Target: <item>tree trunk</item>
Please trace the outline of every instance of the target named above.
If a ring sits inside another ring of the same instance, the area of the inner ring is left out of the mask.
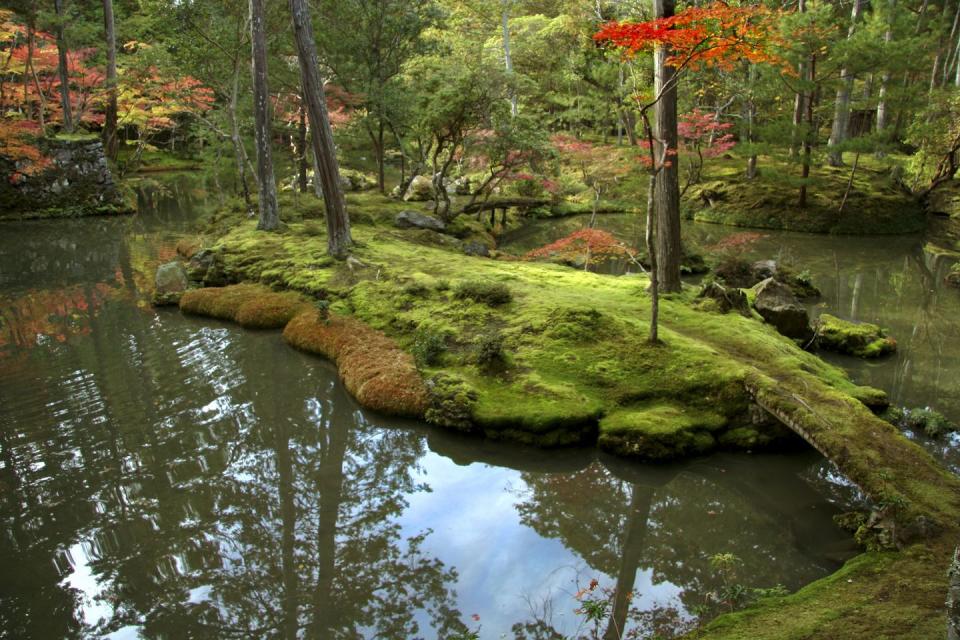
[[[878,100],[877,111],[876,130],[878,134],[882,134],[886,129],[888,125],[889,111],[887,103],[887,97],[891,75],[888,70],[884,70],[881,76],[881,81]],[[884,48],[885,52],[889,52],[889,46],[892,39],[892,32],[896,9],[896,0],[888,0],[888,7],[889,15],[887,18],[887,27],[884,34]]]
[[[60,83],[61,102],[63,113],[63,127],[65,132],[72,133],[74,129],[70,96],[67,51],[67,45],[65,39],[65,20],[63,0],[54,0],[57,17],[56,38],[56,43],[58,51],[58,68]]]
[[[510,5],[511,0],[503,0],[502,15],[502,32],[505,62],[505,66],[508,79],[512,79],[513,71],[512,58],[510,48],[509,21]],[[510,87],[511,114],[515,118],[518,114],[518,98],[514,87]]]
[[[259,219],[257,228],[261,230],[276,230],[279,226],[279,217],[276,187],[272,162],[272,140],[265,32],[264,0],[250,0],[251,30],[255,128],[255,141],[257,153],[257,175],[259,191]]]
[[[328,239],[328,251],[331,255],[339,257],[346,255],[352,243],[349,220],[340,183],[339,170],[320,72],[309,9],[305,0],[289,0],[289,6],[292,17],[301,73],[302,91],[307,105],[312,135],[312,145],[320,170],[320,177],[323,191]]]
[[[116,58],[116,45],[113,6],[112,0],[103,0],[103,7],[105,31],[107,60],[106,73],[106,85],[108,94],[103,133],[103,140],[106,156],[112,160],[116,160],[118,152],[117,123],[117,81]]]
[[[814,115],[814,105],[816,90],[811,88],[810,94],[805,98],[806,116],[806,129],[803,138],[802,179],[800,189],[798,206],[802,208],[807,206],[807,181],[809,177],[812,151],[812,139],[815,134],[813,123]],[[812,55],[809,62],[808,76],[811,87],[815,86],[816,74],[816,55]]]
[[[299,191],[305,194],[308,190],[308,183],[307,174],[308,170],[307,159],[307,133],[306,110],[302,96],[301,96],[299,112],[299,123],[297,143],[298,183]]]
[[[631,598],[637,571],[642,559],[643,544],[646,538],[649,516],[654,494],[654,488],[637,484],[631,487],[631,501],[628,509],[624,535],[620,543],[621,554],[616,583],[608,626],[603,636],[603,640],[620,640],[627,637],[626,628]]]
[[[234,148],[234,152],[241,192],[249,215],[253,216],[253,208],[247,180],[246,166],[247,158],[240,132],[237,114],[237,106],[239,91],[240,62],[238,57],[234,62],[233,78],[230,98],[227,111],[231,126],[231,142]]]
[[[753,97],[753,89],[756,78],[756,67],[751,63],[747,63],[747,76],[748,96],[744,104],[744,119],[746,130],[746,139],[747,143],[752,145],[755,141],[755,121],[757,113],[756,104]],[[748,180],[753,180],[757,174],[758,157],[755,151],[751,149],[750,155],[748,157],[745,175]]]
[[[795,95],[795,99],[793,119],[793,138],[790,150],[790,158],[796,157],[798,148],[798,142],[801,146],[799,133],[803,122],[806,109],[806,89],[803,85],[807,76],[806,62],[802,61],[798,63],[798,77],[799,89]],[[799,0],[798,7],[798,12],[802,14],[806,12],[806,0]]]
[[[947,640],[960,640],[960,546],[955,550],[952,563],[949,570],[948,577],[949,581],[948,594],[946,603],[947,611]]]
[[[830,150],[828,154],[828,161],[831,166],[840,166],[842,162],[842,151],[835,148],[844,142],[848,137],[850,115],[849,111],[850,105],[850,96],[854,79],[854,76],[849,67],[849,63],[845,63],[840,74],[840,84],[837,90],[835,105],[835,113],[830,137],[828,143]],[[851,21],[847,37],[848,41],[853,37],[862,7],[863,0],[854,0],[851,17]]]
[[[655,50],[654,57],[655,81],[654,94],[660,97],[655,106],[655,135],[658,147],[663,144],[667,149],[666,161],[656,182],[656,193],[658,273],[659,284],[663,292],[675,292],[681,290],[680,269],[681,253],[679,195],[677,108],[677,91],[674,67],[665,63],[670,53],[666,47],[660,46]],[[661,18],[674,16],[675,0],[654,0],[654,17]],[[661,156],[662,150],[658,148],[654,155]]]

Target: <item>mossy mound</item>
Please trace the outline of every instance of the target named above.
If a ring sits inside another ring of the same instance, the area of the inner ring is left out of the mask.
[[[839,209],[850,175],[850,168],[816,167],[811,175],[807,206],[801,208],[798,203],[799,166],[782,163],[770,158],[761,158],[761,175],[747,181],[739,163],[715,162],[707,168],[708,179],[690,189],[685,201],[686,214],[695,220],[736,226],[821,233],[858,235],[911,233],[922,231],[926,223],[923,204],[905,191],[892,177],[891,172],[864,168],[855,174],[853,186],[841,213]]]
[[[666,460],[688,455],[706,453],[716,447],[715,433],[727,425],[727,419],[722,415],[709,411],[667,403],[656,402],[623,409],[610,413],[601,420],[598,443],[601,449],[623,456],[654,460]]]
[[[340,375],[348,391],[365,407],[385,414],[412,417],[423,417],[428,405],[428,390],[417,370],[412,356],[398,347],[390,338],[354,318],[328,316],[316,309],[299,314],[287,324],[283,334],[285,340],[298,349],[322,355],[336,363]]]
[[[895,340],[885,335],[884,331],[879,326],[868,323],[853,323],[829,314],[822,314],[819,319],[818,342],[821,348],[863,358],[876,358],[895,352],[897,345]]]
[[[255,329],[281,329],[298,313],[310,305],[303,297],[291,292],[275,292],[263,286],[243,284],[223,287],[216,287],[196,289],[185,292],[180,301],[180,309],[187,313],[226,320],[233,321],[246,328]]]

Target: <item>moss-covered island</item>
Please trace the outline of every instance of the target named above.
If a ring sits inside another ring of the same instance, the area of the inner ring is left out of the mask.
[[[856,537],[868,549],[838,572],[791,595],[764,600],[744,612],[722,616],[697,636],[712,638],[930,638],[945,628],[943,602],[949,557],[960,530],[960,481],[873,412],[886,406],[884,393],[852,384],[842,371],[803,350],[752,314],[720,313],[689,288],[661,300],[661,345],[647,342],[649,298],[645,276],[609,277],[556,265],[464,255],[461,239],[432,231],[396,228],[392,221],[398,205],[377,195],[350,196],[360,222],[353,227],[355,246],[348,261],[327,257],[322,226],[289,204],[281,232],[262,233],[234,207],[214,215],[207,238],[189,243],[188,254],[206,246],[191,262],[195,279],[214,272],[216,283],[246,283],[187,292],[179,304],[185,312],[229,319],[251,328],[282,328],[288,344],[334,360],[348,388],[365,406],[392,414],[419,417],[441,427],[548,447],[589,443],[620,456],[651,461],[694,455],[720,448],[747,450],[801,445],[799,435],[835,463],[874,502],[874,512],[855,521]],[[481,230],[464,221],[457,233],[476,236]]]

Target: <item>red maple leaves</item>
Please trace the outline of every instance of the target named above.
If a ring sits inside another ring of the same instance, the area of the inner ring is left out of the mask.
[[[621,50],[628,56],[660,46],[667,46],[670,51],[669,64],[676,66],[731,68],[736,61],[745,60],[755,63],[779,63],[769,50],[769,45],[776,31],[773,27],[777,13],[762,7],[734,7],[721,2],[715,2],[704,7],[690,7],[674,16],[639,23],[613,21],[606,24],[593,36],[594,40]]]

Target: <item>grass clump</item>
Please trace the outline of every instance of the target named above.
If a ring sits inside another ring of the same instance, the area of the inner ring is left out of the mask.
[[[819,319],[818,341],[821,348],[863,358],[876,358],[894,352],[896,348],[896,341],[886,335],[879,326],[868,323],[853,323],[829,314],[822,314]]]
[[[459,283],[454,290],[454,298],[462,300],[468,300],[494,307],[506,304],[512,301],[513,297],[509,288],[502,283],[477,280],[470,280]]]

